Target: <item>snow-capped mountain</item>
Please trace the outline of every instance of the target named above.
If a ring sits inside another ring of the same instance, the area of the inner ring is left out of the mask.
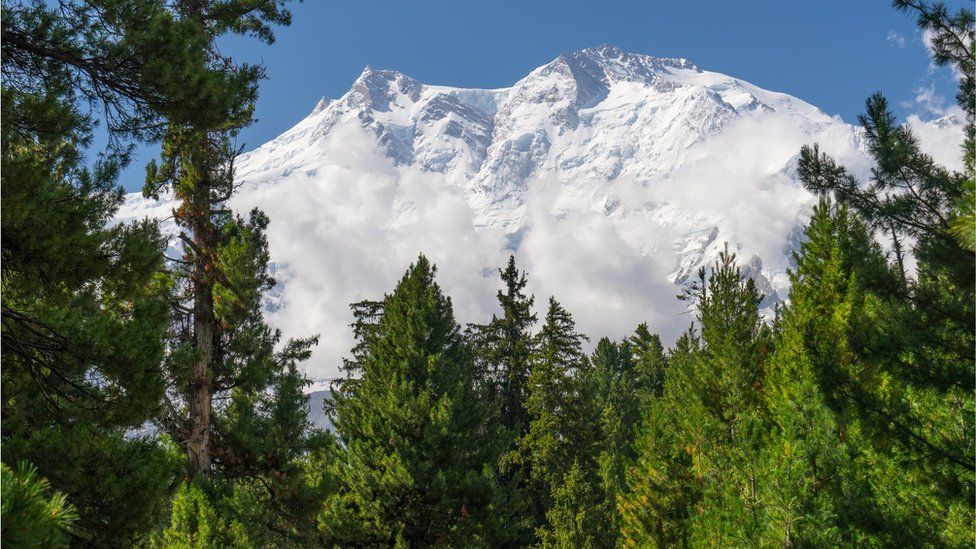
[[[738,252],[745,274],[755,279],[771,304],[785,296],[790,253],[797,245],[812,199],[795,180],[795,161],[801,145],[814,142],[863,175],[869,168],[857,129],[799,99],[701,68],[686,60],[627,53],[607,45],[563,54],[507,88],[487,90],[427,85],[397,71],[366,68],[342,98],[320,100],[308,116],[279,137],[241,156],[235,165],[242,187],[233,207],[261,206],[271,217],[270,245],[280,286],[271,305],[272,317],[290,336],[321,332],[326,340],[311,369],[315,377],[329,377],[349,344],[347,303],[386,292],[416,253],[422,250],[443,266],[442,277],[463,321],[484,320],[492,310],[498,267],[514,251],[539,296],[554,293],[578,315],[580,326],[593,335],[624,336],[639,320],[650,320],[667,337],[690,323],[672,297],[726,246]],[[119,217],[167,216],[172,204],[131,196]],[[958,122],[944,121],[945,131],[958,131]]]

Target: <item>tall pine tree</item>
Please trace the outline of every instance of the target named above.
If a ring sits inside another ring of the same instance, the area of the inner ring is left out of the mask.
[[[495,545],[524,546],[532,541],[536,525],[532,518],[531,498],[527,491],[530,469],[518,460],[517,442],[528,431],[529,421],[526,405],[528,397],[528,380],[534,342],[532,331],[537,319],[532,310],[534,297],[525,293],[527,282],[526,275],[516,267],[514,256],[510,256],[507,266],[499,271],[504,287],[496,293],[502,316],[494,315],[488,324],[469,326],[468,334],[479,365],[482,393],[497,416],[489,425],[497,440],[498,450],[496,473],[499,485],[493,515],[495,520],[503,524],[504,528],[491,528],[502,537],[490,541]]]
[[[760,468],[756,437],[765,419],[761,379],[770,352],[771,334],[758,315],[760,298],[751,280],[743,280],[733,255],[725,251],[707,277],[704,268],[687,296],[697,304],[700,336],[691,331],[683,337],[669,361],[668,373],[661,398],[652,402],[639,442],[637,463],[630,473],[630,491],[620,499],[623,543],[627,546],[689,544],[742,545],[756,538],[762,524],[758,483]]]
[[[328,543],[342,546],[389,545],[415,547],[432,545],[473,546],[485,544],[487,515],[493,499],[492,446],[485,444],[487,411],[476,394],[474,361],[453,315],[451,303],[434,280],[435,269],[422,255],[407,271],[395,289],[378,305],[359,307],[358,342],[353,359],[347,363],[349,377],[336,385],[330,415],[341,443],[329,473],[339,484],[337,492],[326,501],[318,523]]]
[[[897,124],[883,95],[877,94],[868,99],[866,113],[860,119],[875,164],[870,183],[864,184],[813,146],[802,151],[797,172],[809,190],[832,196],[893,244],[897,283],[884,279],[861,280],[865,290],[874,296],[871,330],[853,341],[849,362],[825,361],[819,364],[820,375],[828,381],[835,408],[856,414],[877,453],[893,463],[904,479],[914,479],[893,501],[920,507],[919,515],[938,515],[948,520],[947,532],[971,521],[971,504],[976,490],[973,475],[976,404],[973,391],[974,365],[973,355],[976,333],[976,256],[952,234],[973,175],[974,92],[973,51],[974,35],[973,14],[965,9],[950,17],[944,5],[896,0],[896,7],[917,14],[920,28],[932,33],[936,62],[953,66],[962,73],[958,98],[966,117],[965,169],[960,172],[947,170],[921,151],[918,141],[907,126]],[[914,273],[908,270],[905,258],[910,252],[918,262]]]
[[[2,139],[2,232],[3,444],[5,461],[29,460],[79,512],[71,536],[76,543],[105,546],[133,544],[154,523],[166,500],[173,472],[171,460],[154,441],[124,435],[157,413],[164,385],[159,369],[166,334],[169,282],[161,275],[163,241],[153,223],[108,226],[123,197],[116,181],[120,170],[129,160],[130,139],[152,139],[176,90],[191,98],[198,89],[182,77],[194,71],[192,32],[157,1],[4,2],[2,17],[3,92]],[[110,147],[93,159],[86,158],[99,114],[109,130]]]

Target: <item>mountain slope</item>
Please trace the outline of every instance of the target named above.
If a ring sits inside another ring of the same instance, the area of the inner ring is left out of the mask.
[[[269,305],[272,318],[289,336],[320,332],[324,339],[309,371],[315,378],[330,378],[350,343],[346,303],[376,297],[392,287],[401,270],[422,250],[443,268],[441,276],[463,321],[479,321],[491,314],[497,278],[494,270],[511,250],[530,274],[531,289],[543,298],[554,292],[579,318],[581,328],[590,334],[621,336],[646,319],[669,340],[691,322],[673,296],[727,245],[738,252],[746,275],[756,279],[770,306],[786,294],[786,272],[812,199],[795,180],[795,159],[802,144],[815,142],[865,176],[869,170],[857,129],[801,100],[697,67],[685,59],[656,58],[602,46],[563,54],[506,89],[484,90],[427,85],[396,71],[366,69],[342,98],[320,100],[308,117],[277,138],[240,157],[236,163],[241,190],[232,207],[265,209],[272,221],[269,237],[279,285]],[[119,217],[166,216],[172,205],[131,196]],[[945,121],[939,131],[959,133],[958,122]]]

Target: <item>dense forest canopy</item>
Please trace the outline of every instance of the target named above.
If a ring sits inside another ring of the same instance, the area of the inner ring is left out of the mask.
[[[12,547],[105,546],[201,547],[328,546],[462,547],[867,546],[971,547],[975,543],[976,451],[976,47],[973,12],[916,0],[894,0],[930,37],[933,61],[959,73],[957,101],[965,116],[962,171],[948,170],[921,151],[917,137],[895,119],[883,93],[868,97],[860,122],[875,167],[865,182],[811,144],[799,151],[798,178],[819,198],[796,256],[789,299],[769,321],[759,313],[762,296],[729,250],[684,293],[695,319],[671,349],[644,323],[620,341],[583,335],[556,296],[537,302],[513,256],[500,270],[496,313],[482,324],[459,325],[432,263],[420,254],[390,293],[353,304],[355,342],[325,404],[331,431],[313,429],[301,368],[317,338],[286,340],[264,320],[263,296],[272,288],[265,213],[233,211],[235,135],[251,123],[263,67],[240,63],[219,50],[220,37],[243,34],[270,46],[290,17],[285,0],[4,0],[2,10],[2,213],[2,542]],[[176,196],[177,257],[155,222],[112,223],[123,196],[116,181],[136,142],[161,143],[161,157],[147,167],[145,194]],[[103,152],[90,150],[96,123],[103,122],[111,140]]]

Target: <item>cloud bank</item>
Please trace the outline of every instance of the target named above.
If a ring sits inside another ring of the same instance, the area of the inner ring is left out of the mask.
[[[319,334],[322,340],[307,368],[315,380],[336,377],[340,360],[352,347],[348,304],[363,299],[375,299],[392,290],[407,266],[422,252],[438,265],[438,280],[451,298],[460,322],[485,322],[496,310],[495,295],[500,286],[497,270],[513,252],[520,267],[529,273],[529,286],[541,317],[548,297],[553,294],[574,314],[580,330],[592,337],[623,337],[644,321],[670,342],[692,322],[685,304],[675,299],[680,289],[672,283],[681,250],[681,238],[698,229],[719,228],[720,240],[729,240],[744,261],[756,254],[773,270],[786,271],[786,242],[808,211],[813,198],[791,179],[791,167],[801,145],[811,142],[811,128],[799,128],[791,118],[784,116],[734,122],[719,135],[695,147],[686,166],[663,180],[561,181],[556,173],[530,180],[522,202],[524,221],[519,238],[473,223],[476,215],[459,188],[438,174],[395,165],[357,125],[337,128],[322,142],[313,167],[275,180],[246,183],[231,205],[240,211],[259,206],[271,217],[268,239],[279,285],[271,299],[269,321],[291,337]],[[833,123],[812,131],[825,150],[863,174],[869,167],[852,132]]]
[[[438,266],[438,281],[452,300],[459,322],[485,322],[497,311],[495,294],[501,286],[497,270],[513,252],[520,268],[527,271],[540,319],[552,294],[574,314],[579,330],[591,337],[624,337],[645,321],[670,344],[694,319],[677,296],[681,289],[673,283],[683,264],[709,263],[726,240],[743,263],[758,255],[774,289],[784,297],[787,291],[788,245],[805,221],[814,200],[793,178],[800,146],[813,142],[864,178],[871,167],[860,146],[858,132],[843,124],[827,123],[804,127],[787,115],[770,115],[758,120],[744,117],[731,123],[720,134],[689,148],[685,165],[663,179],[563,180],[554,172],[529,180],[518,204],[521,229],[513,236],[493,227],[476,225],[477,216],[460,185],[439,174],[395,165],[356,122],[337,127],[305,154],[300,168],[245,181],[230,206],[242,212],[258,206],[271,218],[268,237],[277,285],[268,300],[268,320],[288,337],[321,336],[305,371],[321,385],[338,375],[340,362],[353,345],[349,304],[364,299],[377,299],[392,290],[408,265],[422,252]],[[959,126],[941,126],[912,119],[913,126],[925,146],[939,161],[958,161]],[[148,216],[165,219],[172,204],[131,197],[119,217],[127,220]],[[718,236],[702,256],[700,241],[717,231]],[[173,231],[172,222],[164,221],[164,229]]]

